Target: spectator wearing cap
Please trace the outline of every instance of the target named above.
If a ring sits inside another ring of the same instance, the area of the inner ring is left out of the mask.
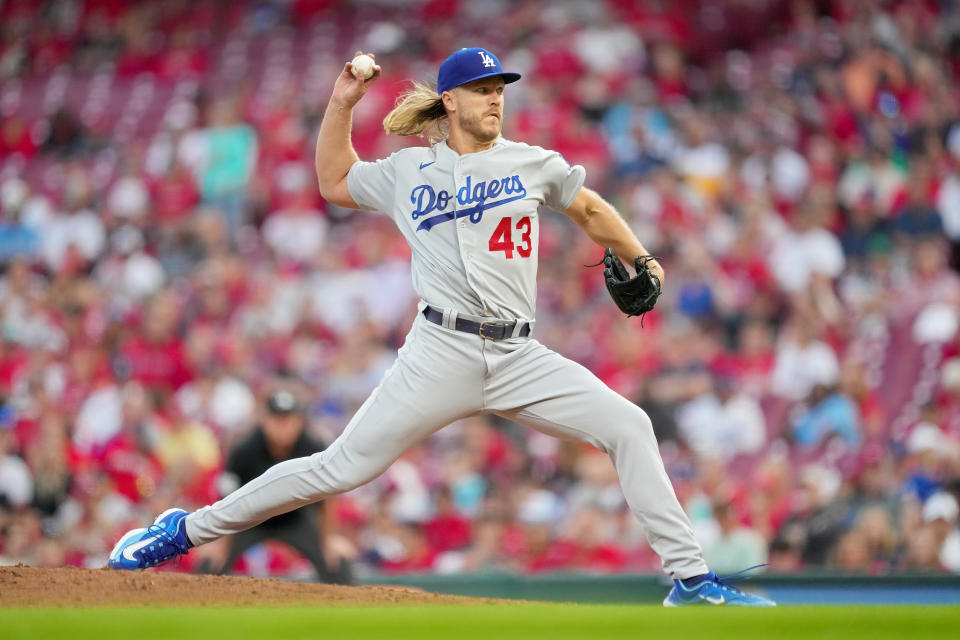
[[[325,449],[325,444],[306,432],[303,406],[290,389],[282,388],[273,392],[267,397],[262,422],[231,449],[220,482],[221,493],[225,496],[244,484],[259,476],[276,464],[289,459],[309,456]],[[332,524],[332,511],[325,502],[320,502],[271,518],[253,528],[230,537],[226,560],[217,567],[203,566],[201,570],[213,570],[219,573],[229,572],[238,558],[248,549],[269,540],[279,541],[285,543],[306,557],[316,569],[318,579],[324,582],[347,583],[351,581],[350,567],[341,557],[335,566],[329,566],[325,554]]]

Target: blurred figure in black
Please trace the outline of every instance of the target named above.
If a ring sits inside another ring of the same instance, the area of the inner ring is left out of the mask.
[[[304,412],[294,393],[286,389],[278,389],[267,397],[263,422],[233,447],[229,454],[221,480],[221,492],[225,495],[260,475],[275,464],[289,459],[307,456],[325,449],[326,445],[306,432]],[[325,550],[332,523],[332,509],[322,501],[272,518],[255,527],[230,537],[226,558],[215,573],[228,573],[238,557],[251,547],[269,540],[283,541],[307,558],[315,567],[319,581],[348,585],[352,580],[351,569],[342,555],[329,562]],[[210,564],[203,568],[211,570]]]

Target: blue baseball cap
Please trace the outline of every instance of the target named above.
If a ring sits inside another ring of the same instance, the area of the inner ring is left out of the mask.
[[[504,71],[497,57],[485,49],[476,47],[462,49],[453,53],[441,64],[438,75],[438,95],[453,88],[479,79],[494,76],[501,76],[505,83],[511,83],[521,79],[521,74]]]

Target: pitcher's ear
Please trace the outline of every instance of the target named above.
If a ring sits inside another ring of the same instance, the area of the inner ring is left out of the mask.
[[[440,98],[443,105],[447,111],[456,111],[456,99],[451,91],[446,91],[441,94]]]

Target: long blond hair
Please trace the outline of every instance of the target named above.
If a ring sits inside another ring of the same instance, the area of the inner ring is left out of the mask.
[[[395,106],[383,120],[384,129],[389,134],[426,136],[431,145],[446,137],[449,130],[449,121],[441,99],[433,87],[413,80],[412,86],[398,97]]]

